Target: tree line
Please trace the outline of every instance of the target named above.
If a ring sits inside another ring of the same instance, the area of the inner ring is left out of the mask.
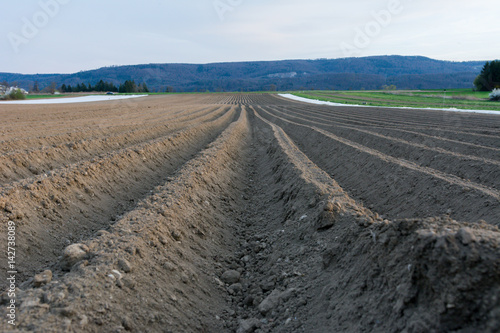
[[[93,86],[89,83],[79,83],[75,86],[63,84],[57,89],[55,83],[53,83],[41,90],[40,90],[38,82],[35,82],[31,91],[33,93],[50,93],[54,94],[57,90],[63,93],[91,92],[108,92],[131,93],[146,93],[150,92],[146,84],[147,83],[136,84],[134,80],[127,80],[121,84],[117,87],[111,82],[106,82],[101,79],[98,83]]]
[[[500,88],[500,61],[496,60],[494,61],[488,62],[484,65],[482,70],[480,74],[475,78],[474,84],[477,90],[482,91],[491,91],[496,88]]]

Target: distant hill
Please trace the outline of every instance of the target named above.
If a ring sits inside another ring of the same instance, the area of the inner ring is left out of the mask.
[[[82,83],[96,84],[100,79],[118,85],[127,80],[133,80],[137,83],[145,82],[151,91],[165,91],[169,86],[178,91],[254,91],[274,89],[281,90],[326,89],[346,90],[379,89],[384,85],[396,85],[398,89],[409,89],[472,88],[474,79],[479,73],[485,61],[456,62],[441,61],[419,56],[374,56],[372,57],[333,59],[271,61],[200,64],[155,64],[107,67],[89,71],[84,71],[72,74],[39,74],[27,75],[8,73],[0,73],[0,81],[15,82],[21,87],[29,90],[37,80],[40,90],[54,82],[58,87],[63,84],[75,86]]]

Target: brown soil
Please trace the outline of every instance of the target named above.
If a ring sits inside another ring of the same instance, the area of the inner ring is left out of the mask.
[[[7,323],[9,293],[0,295],[1,331],[44,332],[388,332],[497,332],[500,328],[500,117],[480,114],[318,106],[289,101],[270,95],[216,95],[154,97],[103,103],[39,106],[0,106],[0,217],[2,237],[6,240],[9,220],[16,224],[16,328]],[[6,290],[8,269],[0,270],[0,286]],[[0,267],[7,267],[7,255],[1,255]]]

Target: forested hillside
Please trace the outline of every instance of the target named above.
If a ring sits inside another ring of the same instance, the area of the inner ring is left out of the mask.
[[[318,89],[379,89],[385,85],[394,85],[400,89],[472,88],[474,80],[484,66],[484,61],[462,62],[440,61],[424,57],[412,56],[379,56],[375,57],[332,59],[221,63],[205,64],[154,64],[108,67],[71,74],[59,74],[27,75],[7,73],[0,73],[0,81],[15,83],[26,89],[31,89],[36,81],[41,89],[54,83],[59,87],[63,85],[75,87],[80,84],[95,85],[102,80],[118,86],[127,80],[132,80],[139,84],[145,83],[150,91],[240,91]]]

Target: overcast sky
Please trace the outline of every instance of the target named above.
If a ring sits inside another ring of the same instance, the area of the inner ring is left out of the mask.
[[[498,0],[353,0],[349,1],[327,0],[150,0],[137,1],[121,0],[2,0],[0,8],[0,72],[33,73],[68,73],[114,65],[154,63],[197,63],[297,59],[338,58],[351,56],[388,55],[420,55],[443,60],[491,60],[500,58]]]

